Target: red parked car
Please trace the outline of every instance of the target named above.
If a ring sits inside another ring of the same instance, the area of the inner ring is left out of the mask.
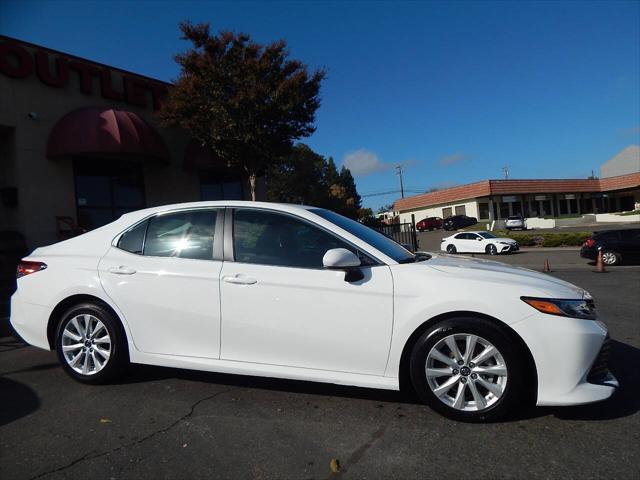
[[[441,229],[443,225],[443,219],[439,217],[428,217],[416,223],[416,229],[421,232],[426,230]]]

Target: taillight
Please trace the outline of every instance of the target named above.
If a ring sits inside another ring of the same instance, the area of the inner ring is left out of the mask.
[[[46,264],[42,262],[30,261],[21,261],[17,267],[16,277],[19,278],[39,271],[43,270],[47,268]]]
[[[593,247],[595,244],[595,240],[591,238],[589,238],[584,242],[583,246],[589,248]]]

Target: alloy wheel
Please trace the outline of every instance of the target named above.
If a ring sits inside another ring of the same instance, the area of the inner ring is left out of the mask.
[[[617,258],[615,253],[609,251],[605,251],[602,256],[603,260],[604,263],[608,265],[613,265],[617,262]]]
[[[487,340],[477,335],[464,333],[456,333],[443,338],[434,345],[427,356],[425,366],[425,373],[428,386],[436,397],[447,406],[463,411],[478,411],[487,409],[500,400],[504,393],[507,385],[508,373],[507,366],[502,355],[496,347]]]
[[[62,335],[62,353],[67,364],[76,372],[83,375],[94,375],[102,370],[107,364],[111,355],[112,343],[109,333],[103,322],[93,315],[89,314],[80,314],[70,319],[65,326]]]

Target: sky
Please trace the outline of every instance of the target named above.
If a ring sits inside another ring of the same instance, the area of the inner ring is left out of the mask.
[[[300,1],[296,2],[108,1],[26,1],[0,0],[0,33],[9,36],[166,81],[177,78],[179,70],[172,56],[190,46],[179,37],[178,21],[209,22],[213,31],[228,30],[247,33],[260,43],[286,39],[292,57],[302,60],[312,69],[325,68],[329,74],[321,89],[322,104],[316,115],[316,133],[302,140],[319,153],[351,168],[365,206],[376,209],[399,198],[399,180],[394,166],[403,165],[405,195],[491,178],[504,178],[503,167],[508,166],[509,178],[582,178],[599,171],[599,166],[628,145],[640,143],[640,1],[498,2],[468,1],[440,2],[381,2]]]

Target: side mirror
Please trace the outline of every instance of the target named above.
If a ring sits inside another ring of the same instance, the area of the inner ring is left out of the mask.
[[[345,275],[344,280],[347,282],[355,282],[363,279],[364,275],[360,269],[361,261],[353,252],[343,248],[335,248],[327,251],[323,258],[323,264],[325,268],[332,269],[345,270]]]
[[[482,241],[482,238],[477,238],[478,241]]]
[[[343,269],[361,266],[361,260],[352,252],[343,248],[335,248],[327,251],[323,258],[323,264],[325,268],[332,269]]]

